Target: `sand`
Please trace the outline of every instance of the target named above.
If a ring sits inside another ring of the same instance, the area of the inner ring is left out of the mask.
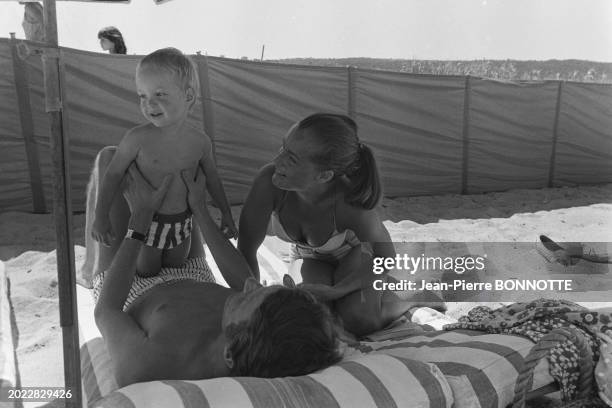
[[[388,199],[383,200],[381,214],[393,240],[399,242],[475,241],[486,242],[535,242],[539,234],[545,234],[558,241],[612,242],[612,184],[607,185],[533,190],[521,190],[465,196],[457,195]],[[10,284],[10,298],[14,320],[14,337],[20,384],[24,386],[63,386],[63,368],[61,330],[59,320],[54,221],[52,215],[38,215],[15,212],[0,213],[0,260],[5,262]],[[77,270],[84,258],[84,214],[73,216],[75,252]],[[266,246],[282,257],[287,257],[289,246],[275,239],[266,239]],[[462,315],[473,303],[451,303],[448,312],[454,316]],[[528,269],[533,266],[534,259],[513,259],[515,267]],[[612,280],[612,273],[603,272],[596,277],[607,284]],[[235,215],[239,214],[240,208],[236,206],[233,210]],[[535,262],[547,263],[540,256]]]

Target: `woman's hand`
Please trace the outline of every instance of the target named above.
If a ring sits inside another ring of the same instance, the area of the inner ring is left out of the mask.
[[[294,280],[289,274],[285,274],[283,278],[283,286],[290,288],[299,288],[309,292],[310,293],[321,302],[326,302],[334,300],[340,297],[342,297],[343,293],[335,288],[324,284],[306,283],[301,283],[296,285]]]
[[[335,300],[342,297],[343,293],[338,290],[334,287],[323,284],[309,283],[301,283],[296,286],[312,294],[318,300],[323,303]]]
[[[201,209],[206,208],[205,204],[206,196],[206,178],[204,173],[200,166],[197,166],[195,170],[187,169],[181,171],[181,176],[188,192],[188,204],[191,211],[194,214]]]
[[[138,229],[148,228],[154,213],[160,208],[174,175],[166,175],[159,188],[155,189],[142,175],[136,165],[133,162],[129,167],[123,180],[122,185],[123,194],[127,202],[131,212],[130,224],[136,221]]]

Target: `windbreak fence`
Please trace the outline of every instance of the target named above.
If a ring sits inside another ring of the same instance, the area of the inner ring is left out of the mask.
[[[218,169],[231,203],[242,203],[258,169],[273,158],[291,124],[311,113],[322,111],[348,114],[357,121],[362,141],[372,146],[377,157],[387,197],[451,193],[476,193],[521,188],[607,183],[612,181],[612,85],[551,81],[532,83],[501,82],[472,77],[422,75],[346,68],[285,65],[193,55],[201,81],[201,94],[189,117],[193,125],[205,130],[214,142]],[[14,210],[43,212],[51,210],[51,174],[49,118],[45,112],[42,63],[35,43],[0,39],[0,211]],[[135,67],[141,56],[118,56],[60,48],[60,69],[65,135],[68,139],[73,209],[82,212],[85,207],[85,189],[96,152],[104,146],[118,144],[126,130],[143,122],[134,85]]]

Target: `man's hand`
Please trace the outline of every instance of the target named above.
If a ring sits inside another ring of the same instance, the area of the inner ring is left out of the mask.
[[[181,171],[181,176],[188,192],[188,204],[192,213],[195,213],[205,207],[206,193],[206,176],[199,165],[195,170],[186,169]]]
[[[154,213],[159,209],[169,188],[174,175],[166,175],[159,188],[155,189],[142,175],[135,164],[133,162],[128,168],[126,175],[124,177],[122,185],[123,194],[129,206],[132,215],[131,220],[137,219],[143,223],[150,223]]]
[[[232,218],[231,214],[222,216],[220,228],[225,237],[229,239],[232,238],[237,238],[238,234],[238,230]]]
[[[91,233],[93,239],[101,243],[105,246],[110,246],[112,241],[114,241],[115,237],[108,215],[105,217],[95,215]]]

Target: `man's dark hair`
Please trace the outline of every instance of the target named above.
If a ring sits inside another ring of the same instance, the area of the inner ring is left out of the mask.
[[[231,353],[234,363],[230,373],[234,376],[251,376],[268,378],[305,375],[337,363],[341,358],[338,348],[337,335],[330,312],[324,304],[320,303],[309,293],[300,289],[282,288],[267,296],[257,310],[254,311],[250,321],[227,327],[228,349]]]

